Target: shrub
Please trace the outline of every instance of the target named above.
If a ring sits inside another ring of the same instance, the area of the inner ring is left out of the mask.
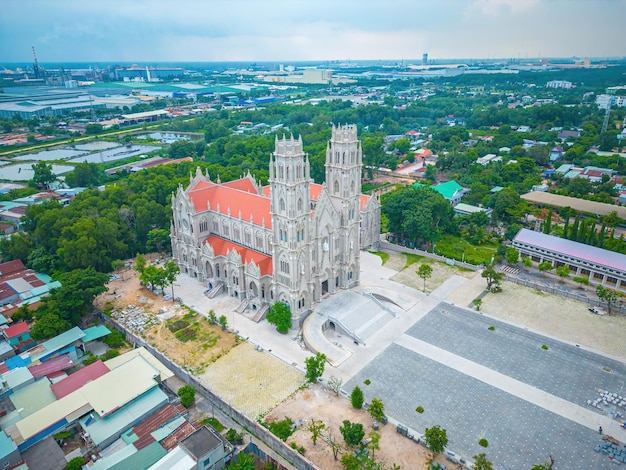
[[[369,386],[371,383],[372,382],[368,379],[367,379],[365,380],[364,380],[363,384],[364,382],[364,384]]]
[[[299,454],[304,455],[305,451],[305,448],[302,446],[297,446],[299,445],[295,442],[291,442],[290,444],[291,448],[292,448],[298,452]]]
[[[110,349],[101,356],[100,358],[104,361],[111,359],[120,355],[120,351],[116,349]]]
[[[487,446],[488,448],[488,443],[487,439],[483,438],[481,438],[478,443],[481,446],[486,448]]]
[[[422,406],[418,406],[415,411],[418,413],[422,414],[424,412],[424,408]]]
[[[70,460],[65,466],[65,470],[81,470],[84,463],[84,459],[81,455],[80,457],[75,457]]]
[[[188,408],[192,405],[195,400],[195,396],[196,392],[195,388],[189,385],[185,385],[178,390],[178,395],[180,398],[181,403],[184,407]]]
[[[97,357],[90,352],[87,352],[83,357],[82,363],[85,365],[89,365],[92,364],[98,360],[98,357]]]
[[[267,427],[272,433],[278,437],[283,441],[287,441],[288,437],[292,435],[294,431],[293,425],[293,421],[289,417],[285,417],[282,421],[273,421],[269,423]]]
[[[125,345],[125,338],[123,334],[117,330],[113,330],[110,334],[106,335],[103,339],[103,342],[108,346],[112,348],[119,348]]]
[[[495,327],[494,326],[490,326],[489,328],[488,326],[488,330],[493,331],[495,331]]]
[[[55,440],[67,439],[73,436],[73,432],[71,431],[62,431],[57,433],[53,436]]]
[[[544,344],[540,347],[544,350],[548,350],[549,349],[547,345]]]
[[[351,402],[352,406],[356,409],[360,409],[363,407],[364,399],[363,393],[361,389],[357,386],[353,389],[353,390],[351,394]]]
[[[225,433],[225,437],[230,443],[234,444],[238,444],[242,443],[243,439],[243,435],[232,428],[231,428]]]
[[[209,417],[202,420],[201,422],[202,426],[209,425],[218,432],[221,433],[225,428],[225,427],[217,418],[213,417]]]

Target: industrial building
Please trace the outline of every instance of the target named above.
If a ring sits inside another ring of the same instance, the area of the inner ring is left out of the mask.
[[[4,97],[0,98],[0,117],[13,118],[16,114],[24,119],[39,118],[54,116],[60,116],[74,112],[83,111],[89,111],[95,108],[104,108],[107,104],[98,102],[96,97],[83,91],[78,92],[56,93],[39,94],[26,96],[18,96]]]
[[[180,78],[184,76],[184,69],[177,67],[150,67],[133,65],[129,67],[118,67],[113,70],[113,78],[118,81],[139,79],[149,82],[155,80],[170,80],[176,78]]]

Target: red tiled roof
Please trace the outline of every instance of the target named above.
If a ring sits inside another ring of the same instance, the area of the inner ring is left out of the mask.
[[[66,378],[56,383],[51,385],[51,389],[58,400],[69,394],[77,390],[87,383],[96,379],[108,373],[111,370],[100,360],[99,360],[91,364],[72,374]]]
[[[254,185],[250,178],[246,177],[240,179],[224,183],[221,185],[231,188],[255,194],[258,194],[257,189]]]
[[[4,330],[3,329],[3,333],[8,339],[13,338],[30,331],[29,325],[25,322],[19,322]]]
[[[206,242],[206,243],[212,246],[216,256],[219,255],[226,256],[228,252],[235,250],[241,257],[243,262],[247,264],[253,261],[260,269],[262,275],[271,275],[273,270],[272,258],[269,256],[214,235],[210,235]]]
[[[250,192],[244,191],[222,184],[218,184],[207,182],[200,182],[189,192],[189,196],[194,205],[196,212],[201,212],[207,210],[209,201],[211,205],[211,210],[218,211],[218,205],[220,214],[228,214],[230,209],[230,215],[237,218],[240,214],[243,220],[248,221],[253,217],[253,224],[261,226],[264,220],[266,228],[271,228],[270,201],[267,197]]]
[[[10,261],[0,264],[0,274],[2,276],[11,274],[15,272],[21,271],[26,269],[23,263],[20,259]]]
[[[69,357],[69,355],[65,354],[46,361],[40,364],[34,365],[29,367],[29,370],[35,379],[40,378],[56,372],[70,368],[74,365],[73,361]]]
[[[311,183],[310,186],[310,198],[313,200],[318,200],[322,191],[323,187],[323,185],[315,183]]]

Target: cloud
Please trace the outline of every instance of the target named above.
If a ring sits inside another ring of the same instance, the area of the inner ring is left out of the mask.
[[[480,13],[491,16],[496,16],[502,14],[510,13],[514,14],[530,10],[537,6],[540,2],[540,0],[475,0],[468,8],[468,13],[480,12]]]

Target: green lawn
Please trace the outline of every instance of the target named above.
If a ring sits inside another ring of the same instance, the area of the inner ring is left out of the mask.
[[[378,256],[382,259],[382,263],[383,265],[387,262],[389,258],[389,254],[384,252],[378,251],[371,251],[369,252]]]
[[[436,253],[462,262],[464,254],[464,261],[471,264],[477,265],[490,263],[492,258],[496,253],[497,247],[497,243],[488,243],[477,246],[471,244],[462,238],[449,235],[445,235],[442,239],[437,242],[435,249]]]
[[[405,269],[409,267],[413,264],[415,264],[421,262],[425,259],[425,257],[418,255],[410,253],[405,253],[406,258],[406,262],[404,268]]]

